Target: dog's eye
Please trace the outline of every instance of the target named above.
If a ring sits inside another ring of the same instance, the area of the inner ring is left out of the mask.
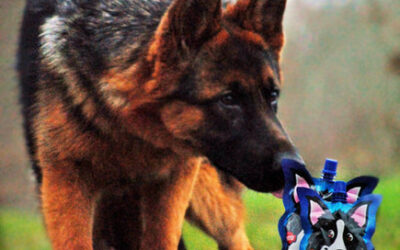
[[[353,234],[349,233],[347,233],[346,236],[347,241],[352,242],[354,238]]]
[[[334,230],[330,229],[328,232],[327,236],[332,239],[335,237],[335,233]]]
[[[279,93],[280,94],[278,90],[274,90],[270,93],[270,97],[271,103],[276,102],[279,97]]]
[[[230,93],[227,93],[221,96],[219,100],[221,103],[227,106],[231,106],[239,104],[238,103],[238,99],[233,93],[229,92]]]
[[[270,103],[271,107],[275,113],[277,113],[278,105],[279,91],[277,90],[275,90],[270,93]]]

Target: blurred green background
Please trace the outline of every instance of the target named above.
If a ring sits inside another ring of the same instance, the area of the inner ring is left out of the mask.
[[[339,160],[339,179],[347,180],[358,175],[370,174],[382,178],[376,192],[385,195],[379,211],[376,234],[373,239],[377,249],[400,249],[400,216],[398,211],[400,204],[400,122],[400,0],[289,0],[285,20],[286,46],[284,51],[282,64],[285,82],[280,105],[280,118],[306,161],[313,175],[317,176],[326,156]],[[24,1],[20,0],[0,0],[0,249],[50,249],[38,210],[39,210],[21,129],[21,117],[19,112],[17,80],[14,68],[18,32]],[[269,195],[247,191],[244,196],[247,208],[247,229],[250,240],[256,249],[281,249],[277,228],[277,223],[283,211],[282,202]],[[189,249],[216,249],[216,244],[196,229],[185,224],[184,235]]]

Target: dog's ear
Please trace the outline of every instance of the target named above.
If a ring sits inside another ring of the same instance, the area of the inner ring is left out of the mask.
[[[326,209],[319,200],[314,200],[310,199],[309,202],[310,202],[309,207],[309,219],[312,225],[315,225],[318,221],[320,217],[325,214],[325,211]]]
[[[234,23],[244,29],[252,31],[262,36],[275,54],[278,57],[284,43],[284,38],[282,24],[283,16],[286,4],[286,0],[240,0],[234,5],[229,5],[224,15],[227,20]]]
[[[360,228],[366,227],[368,223],[370,226],[366,228],[368,236],[372,236],[372,234],[375,228],[375,223],[377,210],[382,200],[382,196],[374,194],[369,194],[360,198],[354,205],[347,213],[357,224]]]
[[[307,221],[312,226],[316,225],[320,218],[330,219],[334,219],[332,214],[329,210],[327,206],[322,199],[318,194],[318,193],[313,190],[308,188],[298,187],[297,190],[300,202],[300,213],[303,221]]]
[[[360,203],[362,204],[358,204],[354,207],[352,209],[349,213],[350,217],[357,223],[359,227],[364,227],[366,224],[367,223],[368,211],[369,204],[367,203]]]
[[[362,176],[353,179],[348,182],[346,187],[347,191],[347,201],[348,203],[352,203],[356,202],[358,198],[371,193],[374,190],[378,183],[379,179],[375,177],[369,176]]]
[[[295,174],[296,182],[296,186],[294,187],[293,194],[293,198],[296,203],[300,203],[298,202],[300,201],[297,193],[297,187],[310,188],[312,184],[311,184],[304,178],[299,175]]]
[[[284,174],[285,181],[283,201],[286,209],[287,209],[294,205],[293,203],[299,203],[299,198],[297,192],[297,187],[309,188],[313,188],[314,184],[312,177],[309,173],[305,167],[305,165],[294,160],[284,158],[281,162],[282,169]]]
[[[197,49],[220,29],[221,17],[221,0],[175,0],[168,9],[162,18],[155,34],[155,40],[150,49],[155,53],[152,54],[164,54],[164,58],[168,57],[172,58],[178,56],[186,55]]]

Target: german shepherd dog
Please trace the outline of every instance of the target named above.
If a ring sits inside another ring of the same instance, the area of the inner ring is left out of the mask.
[[[182,225],[185,217],[216,239],[221,249],[251,249],[243,227],[243,207],[240,197],[241,184],[260,192],[273,192],[283,188],[283,175],[279,160],[284,156],[300,158],[277,118],[277,103],[281,86],[279,59],[284,40],[281,26],[286,0],[241,0],[224,8],[219,0],[28,0],[21,29],[18,68],[21,82],[23,110],[27,143],[38,183],[42,210],[48,234],[54,249],[176,249],[180,243]]]

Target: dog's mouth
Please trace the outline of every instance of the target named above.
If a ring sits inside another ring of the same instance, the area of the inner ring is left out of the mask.
[[[276,188],[269,192],[277,198],[282,199],[283,195],[284,179],[283,171],[281,165],[279,164],[278,166],[278,163],[275,167],[275,169],[274,173],[272,177],[269,178],[273,179],[270,181],[275,184],[272,188]]]
[[[280,160],[275,160],[280,156],[272,157],[265,157],[260,160],[259,157],[251,157],[247,154],[243,155],[243,152],[229,152],[232,154],[220,154],[221,150],[210,150],[206,152],[207,157],[214,166],[220,170],[234,177],[248,188],[258,192],[267,193],[273,193],[277,197],[282,197],[282,190],[284,186],[284,176],[282,168],[280,164]]]
[[[271,192],[272,195],[279,199],[282,199],[283,197],[283,189],[280,190]]]
[[[236,176],[241,182],[249,188],[255,191],[265,193],[270,193],[274,195],[278,198],[282,196],[283,192],[284,182],[283,172],[281,168],[277,169],[264,169],[262,174],[251,173],[253,174],[246,177],[248,178],[241,178],[237,174]]]

